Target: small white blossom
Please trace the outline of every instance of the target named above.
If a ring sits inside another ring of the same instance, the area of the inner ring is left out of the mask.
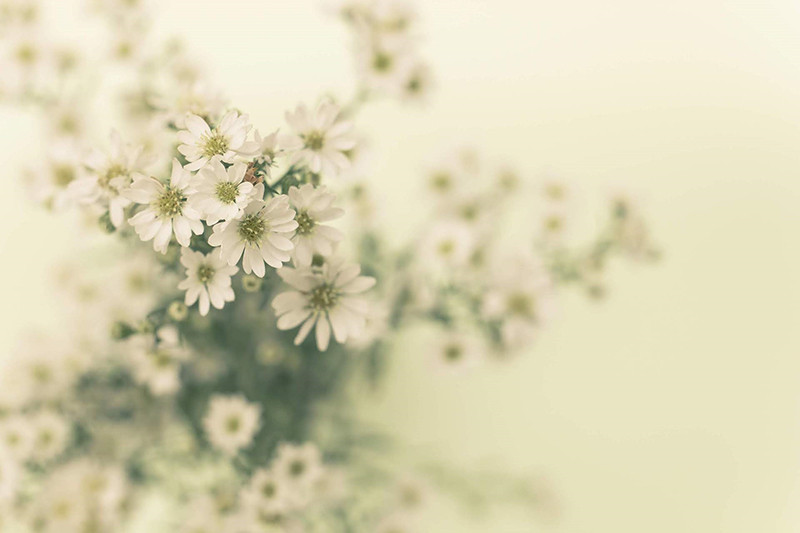
[[[345,214],[342,209],[331,206],[336,197],[323,186],[315,187],[310,184],[305,184],[299,187],[292,187],[288,192],[292,205],[296,212],[295,220],[298,224],[293,240],[295,247],[295,258],[299,266],[310,266],[314,254],[325,256],[330,256],[333,252],[335,244],[343,239],[343,234],[339,230],[323,224],[341,217]]]
[[[34,438],[33,429],[31,422],[21,415],[16,415],[5,418],[0,421],[0,449],[4,450],[8,454],[18,461],[24,461],[30,458],[32,451]]]
[[[424,238],[420,252],[422,263],[430,272],[440,277],[452,277],[454,272],[466,266],[475,248],[475,236],[467,223],[453,220],[446,220],[436,224]]]
[[[131,355],[131,360],[134,378],[136,382],[147,387],[151,394],[158,396],[173,394],[178,391],[180,384],[180,371],[182,363],[186,360],[188,355],[186,351],[180,344],[177,329],[172,326],[164,326],[157,331],[157,342],[155,346],[150,339],[141,338],[131,339],[134,344]]]
[[[178,243],[184,247],[189,245],[192,233],[201,234],[204,226],[200,220],[200,215],[187,201],[187,195],[191,193],[190,183],[192,175],[174,158],[170,183],[165,184],[152,177],[140,176],[136,178],[130,188],[126,190],[126,195],[131,201],[148,206],[129,219],[129,223],[133,226],[141,240],[146,242],[152,240],[155,251],[166,253],[173,231]]]
[[[290,486],[285,480],[278,477],[271,470],[261,469],[255,472],[247,486],[242,491],[241,499],[246,508],[252,513],[272,515],[282,514],[291,508],[293,499],[290,493]]]
[[[183,247],[181,251],[181,263],[186,269],[187,278],[180,282],[178,288],[186,291],[185,304],[190,306],[199,301],[199,310],[201,315],[207,315],[211,304],[218,309],[223,309],[225,302],[234,301],[235,296],[231,284],[231,276],[237,272],[239,268],[227,264],[220,256],[218,252],[211,253],[206,255]]]
[[[316,484],[320,481],[325,471],[322,462],[320,451],[313,443],[308,442],[301,445],[282,443],[278,448],[271,469],[276,478],[288,486],[288,497],[295,508],[301,508],[307,505],[313,496]]]
[[[195,190],[190,199],[190,204],[199,212],[210,226],[220,221],[228,221],[240,215],[244,208],[250,200],[254,188],[253,184],[244,180],[248,164],[239,162],[226,169],[221,162],[219,156],[215,156],[207,165],[198,172],[196,181]]]
[[[356,145],[355,137],[351,133],[352,125],[350,121],[337,120],[340,110],[339,106],[329,101],[324,101],[311,113],[303,103],[299,105],[294,112],[286,112],[286,119],[290,126],[294,130],[294,134],[285,135],[281,140],[282,147],[288,152],[293,152],[290,157],[290,164],[301,162],[307,165],[312,172],[335,176],[342,170],[350,167],[350,161],[344,152],[353,149]]]
[[[371,39],[370,44],[361,48],[358,57],[358,64],[361,77],[367,89],[386,95],[400,95],[404,94],[406,83],[415,64],[415,60],[405,39],[381,39],[377,40]]]
[[[372,287],[376,281],[373,277],[359,276],[361,270],[359,265],[346,265],[340,261],[328,261],[320,268],[305,268],[301,269],[283,268],[277,272],[284,281],[295,289],[281,293],[273,300],[272,305],[278,318],[277,325],[278,329],[285,330],[301,326],[294,342],[300,344],[316,324],[316,340],[319,351],[326,351],[330,340],[331,329],[337,342],[344,343],[348,337],[356,337],[364,330],[368,307],[367,302],[356,296]]]
[[[120,227],[124,221],[124,209],[132,202],[123,193],[131,183],[132,179],[139,174],[144,173],[151,163],[151,159],[145,156],[142,146],[134,147],[124,144],[119,134],[115,130],[111,134],[111,148],[109,153],[105,154],[95,150],[89,157],[86,164],[90,171],[90,175],[76,179],[69,184],[68,188],[69,196],[81,203],[89,204],[100,203],[107,206],[112,224],[116,227]]]
[[[85,459],[79,459],[60,467],[47,478],[45,486],[34,502],[34,514],[37,522],[41,524],[41,530],[46,533],[80,532],[91,531],[119,531],[121,517],[128,488],[125,474],[120,467],[100,465]]]
[[[31,453],[32,459],[37,462],[45,462],[55,458],[63,452],[67,444],[70,429],[66,420],[60,415],[52,411],[46,410],[37,413],[32,417],[31,422],[33,438]]]
[[[490,285],[483,298],[482,309],[484,315],[487,319],[499,322],[503,343],[509,348],[514,349],[519,348],[530,342],[542,326],[553,313],[554,303],[552,284],[546,269],[527,254],[495,265],[494,272]]]
[[[290,208],[288,196],[281,195],[272,198],[266,202],[258,199],[252,200],[239,218],[215,225],[208,241],[211,246],[220,247],[220,256],[230,265],[236,265],[241,257],[244,273],[253,273],[261,278],[266,274],[264,263],[279,270],[283,263],[290,260],[290,253],[294,247],[291,237],[298,224],[294,219],[296,213]]]
[[[209,442],[216,448],[228,455],[234,455],[240,450],[249,446],[260,426],[261,408],[258,404],[248,402],[242,395],[236,395],[228,396],[216,395],[211,398],[208,410],[203,420],[203,425]]]
[[[232,163],[238,154],[250,154],[256,146],[246,140],[251,127],[248,116],[240,114],[233,110],[225,114],[218,125],[212,129],[206,121],[199,116],[191,114],[186,116],[185,121],[186,129],[179,132],[177,137],[181,143],[177,149],[190,162],[186,168],[192,171],[198,170],[207,164],[213,157],[217,156],[227,163]]]

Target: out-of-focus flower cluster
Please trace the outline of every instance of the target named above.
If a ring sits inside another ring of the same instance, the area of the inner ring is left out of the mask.
[[[39,110],[45,121],[47,156],[23,176],[35,199],[50,209],[76,212],[117,239],[110,252],[92,267],[84,260],[61,271],[67,309],[93,312],[73,329],[74,338],[38,347],[8,362],[0,383],[0,515],[28,530],[69,532],[118,531],[137,521],[154,501],[163,519],[143,530],[230,533],[274,531],[413,531],[414,513],[430,487],[370,458],[382,440],[363,429],[349,412],[349,383],[380,379],[396,339],[420,322],[435,327],[431,355],[445,367],[462,366],[526,348],[550,318],[559,286],[580,283],[593,297],[604,294],[603,270],[613,254],[649,259],[657,255],[634,203],[620,196],[612,200],[609,219],[589,245],[575,247],[559,237],[566,223],[562,185],[548,182],[541,197],[541,225],[522,237],[499,238],[502,218],[526,191],[516,174],[500,170],[483,180],[476,157],[458,154],[431,171],[419,196],[431,209],[417,236],[392,245],[366,217],[375,212],[368,185],[346,180],[357,154],[356,118],[362,105],[377,96],[416,97],[427,91],[430,76],[415,47],[415,16],[407,5],[393,1],[347,2],[339,12],[355,35],[360,80],[350,103],[327,98],[286,111],[285,122],[261,131],[207,83],[179,44],[150,40],[143,0],[98,0],[92,5],[111,43],[99,56],[72,51],[69,61],[37,35],[40,9],[34,2],[0,0],[0,28],[9,54],[0,72],[3,100]],[[124,81],[90,98],[81,83],[93,68]],[[344,232],[344,214],[355,215],[356,227]],[[111,134],[92,131],[110,119]],[[107,102],[93,113],[89,100]],[[513,484],[523,500],[532,492]]]
[[[400,1],[355,0],[346,2],[341,8],[340,12],[345,21],[354,29],[357,67],[361,98],[387,95],[409,100],[419,99],[429,92],[431,81],[430,69],[420,55],[417,46],[419,39],[415,25],[416,15],[409,3]]]

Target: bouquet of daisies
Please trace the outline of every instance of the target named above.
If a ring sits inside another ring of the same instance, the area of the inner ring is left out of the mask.
[[[9,530],[56,532],[163,531],[244,533],[270,531],[414,531],[415,509],[436,487],[466,494],[470,503],[502,494],[535,504],[543,495],[521,481],[502,476],[470,477],[436,467],[413,472],[392,458],[393,445],[352,416],[351,390],[356,382],[378,383],[398,340],[421,324],[436,329],[430,352],[446,368],[472,365],[520,351],[532,342],[551,315],[559,285],[580,285],[594,298],[604,295],[603,269],[614,254],[647,260],[657,256],[640,213],[627,197],[612,198],[606,223],[589,243],[574,247],[565,239],[567,190],[563,183],[548,179],[531,200],[542,208],[525,247],[492,239],[500,217],[524,190],[524,181],[507,168],[487,169],[471,151],[457,154],[430,169],[424,197],[432,199],[425,231],[398,244],[386,239],[376,218],[370,182],[359,177],[360,137],[356,133],[357,112],[375,98],[417,99],[429,91],[431,75],[415,47],[414,14],[407,5],[390,1],[357,1],[344,4],[338,13],[354,34],[358,78],[352,99],[345,101],[328,96],[285,112],[285,122],[260,129],[209,86],[179,43],[150,43],[141,1],[103,0],[93,4],[99,23],[112,29],[107,53],[98,58],[36,39],[40,9],[28,0],[0,1],[0,24],[7,61],[0,72],[1,101],[39,110],[47,125],[49,155],[24,176],[37,201],[56,211],[75,211],[108,234],[91,262],[65,267],[60,276],[68,304],[82,312],[68,340],[34,346],[11,361],[0,395],[0,515]],[[110,89],[117,113],[113,132],[102,141],[91,134],[82,83],[92,69],[114,69],[126,82]]]

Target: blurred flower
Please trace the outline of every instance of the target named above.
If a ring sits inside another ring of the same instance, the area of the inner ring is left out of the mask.
[[[32,450],[34,437],[31,421],[25,415],[17,414],[0,420],[0,451],[20,462],[24,461],[30,458]]]
[[[339,106],[329,101],[322,101],[312,113],[304,104],[300,104],[295,111],[286,113],[286,120],[295,133],[284,135],[280,141],[281,146],[290,154],[290,164],[294,165],[299,162],[306,164],[313,173],[327,175],[335,177],[340,171],[349,167],[351,163],[344,152],[353,149],[356,145],[356,141],[351,132],[353,124],[349,121],[338,120],[340,110]]]
[[[278,448],[271,469],[277,479],[284,483],[287,490],[287,498],[291,505],[297,508],[307,506],[312,497],[315,484],[323,477],[324,470],[319,449],[312,443],[308,442],[301,445],[297,445],[286,443],[281,444]]]
[[[124,503],[128,489],[124,472],[117,467],[99,465],[88,460],[77,460],[60,467],[50,476],[35,503],[34,512],[34,520],[45,533],[83,532],[88,531],[113,531],[118,529],[121,515],[124,511]]]
[[[157,104],[168,109],[168,117],[178,128],[187,129],[186,122],[187,116],[195,116],[202,117],[207,123],[212,123],[218,120],[224,110],[226,102],[224,97],[214,88],[203,82],[198,81],[190,84],[182,84],[171,101],[164,96],[157,97]]]
[[[457,271],[467,265],[474,249],[475,236],[467,224],[463,222],[446,220],[438,223],[428,232],[422,243],[420,253],[420,259],[426,270],[441,278],[451,279]]]
[[[282,514],[289,510],[291,503],[289,489],[285,480],[279,478],[269,469],[260,469],[255,472],[242,493],[243,504],[252,512],[265,515]]]
[[[68,187],[71,197],[82,203],[100,203],[107,206],[112,224],[116,227],[120,227],[124,221],[124,209],[132,202],[122,193],[130,184],[135,175],[145,172],[150,163],[150,159],[145,156],[141,147],[133,147],[124,144],[119,134],[115,130],[111,134],[111,151],[105,154],[95,150],[89,157],[86,163],[92,175],[72,181]]]
[[[522,347],[531,340],[534,334],[553,313],[554,305],[551,281],[545,269],[534,259],[527,255],[522,255],[495,265],[494,273],[487,291],[484,296],[482,306],[484,317],[499,322],[503,343],[509,348],[514,349]]]
[[[241,395],[224,396],[216,395],[211,398],[207,412],[203,420],[203,425],[208,439],[213,446],[228,455],[234,455],[240,450],[250,445],[260,425],[260,417],[261,409],[259,405],[249,402]]]
[[[180,344],[177,329],[172,326],[164,326],[158,330],[156,334],[157,344],[153,345],[151,340],[142,336],[132,340],[133,346],[130,360],[133,367],[133,374],[136,382],[147,387],[152,394],[159,396],[176,393],[180,386],[180,370],[182,363],[186,360],[188,355],[186,351]]]
[[[43,463],[55,458],[63,452],[67,444],[70,428],[64,417],[59,415],[52,411],[44,410],[37,413],[31,417],[32,438],[31,457],[35,462]]]

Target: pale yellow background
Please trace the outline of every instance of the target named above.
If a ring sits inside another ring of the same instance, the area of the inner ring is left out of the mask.
[[[610,301],[597,306],[569,293],[562,299],[560,315],[533,350],[518,360],[462,376],[437,375],[414,340],[398,359],[386,393],[365,412],[417,449],[468,463],[486,460],[520,473],[545,474],[555,487],[564,514],[549,530],[574,533],[793,532],[800,530],[800,213],[800,4],[791,1],[675,0],[667,2],[569,0],[564,2],[509,0],[429,0],[418,3],[425,51],[436,69],[437,89],[427,108],[414,110],[387,103],[368,110],[359,125],[375,146],[374,172],[396,196],[391,208],[400,226],[415,213],[410,180],[430,157],[451,146],[471,145],[493,159],[508,159],[527,177],[553,169],[590,195],[612,188],[632,189],[643,200],[666,259],[654,268],[615,267]],[[163,3],[157,31],[179,33],[204,61],[213,81],[265,131],[281,124],[282,111],[330,87],[345,95],[352,77],[345,32],[312,0],[175,0]],[[10,350],[21,328],[37,324],[48,327],[55,316],[43,279],[56,258],[70,254],[70,230],[22,201],[11,170],[20,150],[28,150],[24,120],[3,111],[0,136],[4,148],[2,253],[0,347]],[[526,532],[539,530],[516,514],[498,513],[485,523],[460,520],[447,507],[431,513],[425,532]]]

